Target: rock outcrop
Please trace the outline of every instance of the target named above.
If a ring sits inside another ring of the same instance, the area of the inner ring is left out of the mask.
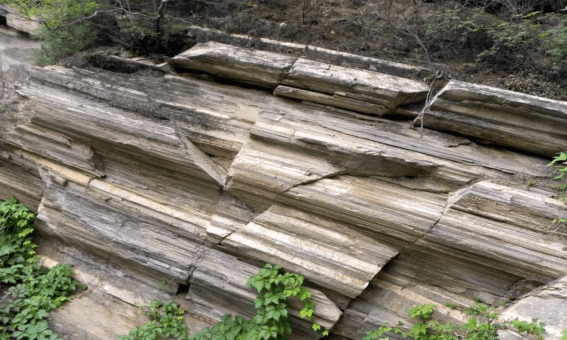
[[[549,307],[565,305],[565,295],[552,293],[567,278],[567,246],[565,226],[551,223],[567,216],[566,205],[556,199],[548,157],[566,149],[567,106],[563,103],[460,82],[450,82],[433,100],[424,117],[424,129],[412,129],[407,121],[382,119],[394,116],[408,104],[423,105],[430,87],[417,80],[292,56],[210,43],[197,46],[169,61],[178,73],[155,77],[59,67],[31,68],[12,64],[1,67],[5,86],[10,72],[19,74],[18,86],[3,88],[0,135],[0,199],[16,196],[39,213],[38,222],[49,261],[74,262],[86,283],[95,286],[71,304],[97,305],[102,315],[115,300],[119,323],[131,325],[140,322],[127,307],[146,303],[152,297],[176,297],[195,323],[212,324],[228,313],[252,316],[255,293],[245,282],[266,262],[281,264],[286,271],[300,273],[308,279],[316,306],[314,321],[331,330],[331,339],[361,339],[365,332],[391,321],[407,320],[407,309],[419,303],[437,303],[437,318],[460,323],[464,316],[441,305],[453,301],[459,310],[471,305],[476,297],[485,302],[518,301],[504,315],[525,315],[526,306],[542,306],[538,317],[551,327],[550,338],[556,338],[566,319],[545,312],[549,295]],[[317,339],[308,322],[298,318],[298,305],[291,304],[294,339]],[[112,339],[125,327],[97,332],[94,327],[84,327],[67,337]],[[71,330],[84,318],[58,312],[52,323]],[[226,83],[207,80],[201,73],[232,80]]]
[[[23,32],[29,34],[35,33],[41,26],[41,20],[37,19],[38,18],[29,19],[19,15],[17,10],[5,4],[0,4],[0,16],[4,17],[6,25],[18,31]]]

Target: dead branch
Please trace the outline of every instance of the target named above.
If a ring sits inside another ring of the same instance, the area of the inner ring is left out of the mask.
[[[375,15],[377,19],[383,20],[387,22],[389,26],[393,28],[398,32],[404,35],[413,37],[418,43],[421,47],[423,51],[428,63],[431,64],[431,59],[429,55],[429,53],[427,49],[419,37],[416,32],[413,32],[408,29],[407,26],[405,28],[401,28],[393,24],[389,18],[389,17],[382,16],[378,11],[377,9],[374,9],[374,15]]]
[[[163,33],[163,29],[161,23],[162,20],[164,16],[165,7],[167,3],[170,0],[162,0],[160,5],[158,9],[158,15],[156,19],[155,20],[155,29],[158,34],[162,34]]]
[[[410,129],[414,129],[413,128],[418,119],[421,121],[421,129],[423,132],[423,118],[426,111],[428,110],[432,103],[434,95],[434,89],[435,79],[434,79],[431,84],[428,93],[427,93],[425,105],[418,115],[410,124]]]

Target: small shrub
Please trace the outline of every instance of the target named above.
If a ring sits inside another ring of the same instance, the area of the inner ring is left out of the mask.
[[[481,52],[477,57],[477,62],[483,62],[509,70],[523,70],[527,68],[534,69],[538,67],[535,63],[532,54],[537,51],[539,44],[537,25],[533,24],[528,20],[531,17],[529,13],[526,17],[518,17],[506,22],[502,22],[497,25],[485,28],[493,42],[491,47]]]
[[[55,64],[61,59],[67,56],[73,55],[92,43],[97,37],[97,32],[90,23],[81,23],[66,28],[54,30],[49,30],[43,27],[33,36],[42,41],[41,49],[32,53],[32,58],[37,65],[42,66]]]
[[[567,55],[567,15],[558,16],[563,20],[561,24],[546,31],[541,34],[540,37],[542,41],[542,48],[546,51],[548,59],[548,63],[552,65],[560,64],[566,61]]]
[[[472,14],[468,14],[455,10],[448,10],[434,14],[424,26],[424,41],[432,52],[439,51],[442,53],[446,53],[450,52],[452,57],[463,57],[468,60],[474,60],[474,56],[491,47],[492,41],[485,28],[490,24],[486,20],[481,17],[480,13]]]

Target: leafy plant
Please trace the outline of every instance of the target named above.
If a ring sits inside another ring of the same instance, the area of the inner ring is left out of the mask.
[[[553,159],[554,160],[547,165],[552,166],[558,163],[556,170],[560,173],[553,179],[557,180],[561,180],[566,179],[567,181],[567,176],[565,176],[567,173],[567,152],[560,152],[560,154]],[[563,201],[567,201],[567,182],[559,184],[554,187],[562,191],[559,199]]]
[[[448,302],[444,303],[445,306],[451,309],[454,309],[455,308],[455,304],[450,302]]]
[[[160,300],[155,300],[148,306],[142,306],[145,315],[150,317],[151,321],[130,331],[128,335],[120,337],[118,340],[153,340],[172,337],[181,340],[188,340],[188,329],[183,320],[182,314],[185,312],[176,305],[172,300],[165,304]]]
[[[533,319],[531,323],[529,323],[526,321],[521,321],[516,319],[512,321],[512,325],[517,331],[522,332],[526,332],[527,335],[532,335],[536,336],[538,340],[543,340],[545,332],[544,326],[545,328],[545,323],[541,322],[538,325],[537,319]]]
[[[493,42],[491,47],[481,52],[477,57],[477,61],[492,64],[496,63],[509,69],[523,69],[527,66],[531,68],[536,67],[530,51],[536,51],[540,42],[538,38],[538,27],[529,20],[534,13],[531,13],[526,16],[513,18],[512,20],[502,22],[497,25],[487,27],[486,30]]]
[[[70,265],[60,264],[50,269],[42,268],[33,249],[37,247],[31,240],[31,235],[34,230],[33,223],[36,215],[14,198],[4,201],[0,205],[0,282],[9,286],[7,302],[0,306],[0,339],[58,339],[57,335],[52,333],[45,319],[49,316],[48,312],[55,308],[60,308],[64,302],[70,300],[70,295],[78,288],[85,288],[71,278],[74,274]]]
[[[210,328],[205,328],[198,333],[190,337],[191,340],[267,340],[284,339],[284,335],[291,334],[291,326],[289,318],[287,299],[295,296],[302,302],[303,307],[300,311],[300,317],[313,320],[314,304],[311,298],[311,293],[307,288],[303,287],[304,277],[294,273],[281,273],[281,266],[277,265],[266,264],[260,271],[258,275],[249,278],[247,285],[257,290],[258,294],[254,302],[257,314],[250,321],[238,316],[234,318],[230,315],[225,315],[221,322]],[[314,323],[312,327],[314,331],[322,331],[322,335],[328,335],[328,331],[323,329],[319,324]]]
[[[542,41],[542,45],[548,56],[548,63],[552,65],[559,64],[565,61],[567,54],[567,15],[561,15],[557,16],[563,21],[560,25],[551,28],[540,35]]]
[[[34,32],[33,36],[42,41],[41,49],[32,53],[32,58],[37,65],[42,66],[55,64],[62,58],[73,54],[83,49],[94,41],[97,36],[97,30],[88,22],[79,22],[75,24],[69,24],[83,16],[91,14],[102,7],[97,1],[55,0],[0,0],[0,3],[4,3],[18,10],[19,14],[25,17],[30,18],[40,17],[42,24],[39,30]]]
[[[430,320],[436,306],[432,304],[418,305],[408,311],[410,317],[420,319],[420,321],[414,323],[408,331],[402,330],[403,323],[399,322],[397,326],[391,326],[387,323],[375,330],[367,333],[363,340],[390,339],[383,335],[391,332],[399,337],[415,340],[493,340],[498,339],[498,331],[505,329],[514,329],[520,332],[525,332],[529,335],[533,335],[542,340],[545,333],[545,323],[541,322],[538,324],[536,319],[529,323],[525,321],[520,321],[516,319],[512,321],[501,323],[494,322],[499,316],[494,306],[490,306],[482,303],[477,299],[475,299],[475,304],[464,311],[469,318],[467,322],[460,326],[449,323],[440,323],[436,320]]]

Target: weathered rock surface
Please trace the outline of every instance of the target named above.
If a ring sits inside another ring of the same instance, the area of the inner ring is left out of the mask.
[[[293,65],[289,71],[289,75],[284,79],[283,84],[347,98],[358,99],[372,103],[382,105],[390,109],[394,109],[403,104],[418,102],[425,99],[428,89],[425,84],[407,79],[369,71],[363,71],[300,58]]]
[[[516,319],[523,321],[531,322],[535,317],[539,322],[545,322],[546,336],[547,339],[560,339],[562,336],[562,331],[567,329],[567,313],[564,312],[567,310],[567,277],[563,277],[522,296],[520,300],[510,307],[505,310],[500,319],[503,321],[510,321]]]
[[[561,150],[567,150],[567,103],[485,86],[453,80],[436,95],[424,118],[424,126],[435,129],[449,131],[487,142],[528,151],[549,156],[554,156]]]
[[[257,292],[253,289],[246,286],[249,277],[258,273],[260,268],[240,261],[233,257],[210,248],[203,255],[199,261],[190,281],[190,290],[187,296],[187,301],[185,305],[189,310],[214,322],[219,322],[224,314],[241,315],[251,318],[256,314],[253,301],[256,297]],[[335,304],[319,291],[312,288],[312,298],[316,306],[313,321],[327,328],[331,328],[338,320],[342,314]],[[321,336],[311,331],[311,322],[299,317],[299,311],[302,306],[298,300],[291,300],[290,307],[291,322],[295,325],[294,334],[294,339],[316,339]]]
[[[191,26],[188,30],[187,35],[189,38],[199,42],[207,42],[212,41],[231,45],[244,46],[248,47],[252,46],[256,49],[281,53],[291,54],[340,66],[376,71],[385,74],[412,79],[422,79],[435,74],[432,70],[424,67],[399,63],[387,60],[367,57],[336,51],[315,46],[279,41],[270,39],[253,37],[237,34],[229,34],[218,30],[196,26]]]
[[[518,300],[508,314],[524,316],[527,307],[556,309],[567,301],[560,291],[567,272],[567,246],[565,224],[551,224],[551,220],[567,218],[566,205],[556,200],[548,156],[562,150],[566,120],[564,104],[455,82],[440,92],[425,116],[425,130],[412,130],[407,122],[386,120],[402,105],[423,101],[429,88],[414,80],[296,57],[208,43],[182,54],[189,66],[172,65],[263,86],[264,90],[179,75],[149,77],[57,67],[31,68],[1,54],[3,88],[0,133],[0,199],[15,196],[38,212],[38,225],[43,237],[44,251],[49,260],[72,262],[80,269],[79,278],[94,288],[71,303],[69,311],[55,314],[51,323],[69,339],[114,339],[141,321],[132,308],[156,297],[174,297],[188,312],[187,320],[198,325],[215,323],[226,313],[253,315],[254,292],[245,283],[265,262],[280,263],[286,271],[304,274],[312,288],[316,307],[314,321],[331,330],[331,339],[357,339],[385,322],[408,321],[406,310],[418,303],[436,303],[440,319],[460,323],[462,315],[441,306],[451,301],[461,309],[471,305],[476,297],[488,303]],[[291,302],[295,339],[316,339],[321,336],[309,330],[310,322],[297,319],[298,304]],[[472,120],[485,119],[492,121],[485,133],[458,117],[466,109]],[[114,332],[99,321],[106,312],[120,324]],[[548,318],[554,335],[564,324],[563,318]],[[88,308],[100,316],[90,324],[80,310]],[[474,142],[490,140],[493,144],[479,145]]]
[[[202,71],[222,77],[248,82],[259,85],[274,87],[278,85],[285,76],[285,74],[293,64],[296,58],[271,52],[259,51],[244,49],[213,42],[200,44],[177,56],[168,61],[168,63],[179,69],[186,69]]]
[[[39,29],[41,25],[41,21],[37,19],[28,19],[18,14],[17,10],[5,4],[0,4],[0,15],[6,17],[6,24],[10,27],[16,30],[30,34],[35,33]]]
[[[203,44],[198,44],[189,50],[167,61],[179,71],[188,70],[206,72],[217,76],[273,88],[278,87],[275,93],[281,96],[295,98],[380,116],[387,112],[393,112],[398,106],[418,102],[425,99],[428,89],[426,85],[418,81],[377,72],[334,65],[318,61],[270,52],[241,48],[210,41]]]

